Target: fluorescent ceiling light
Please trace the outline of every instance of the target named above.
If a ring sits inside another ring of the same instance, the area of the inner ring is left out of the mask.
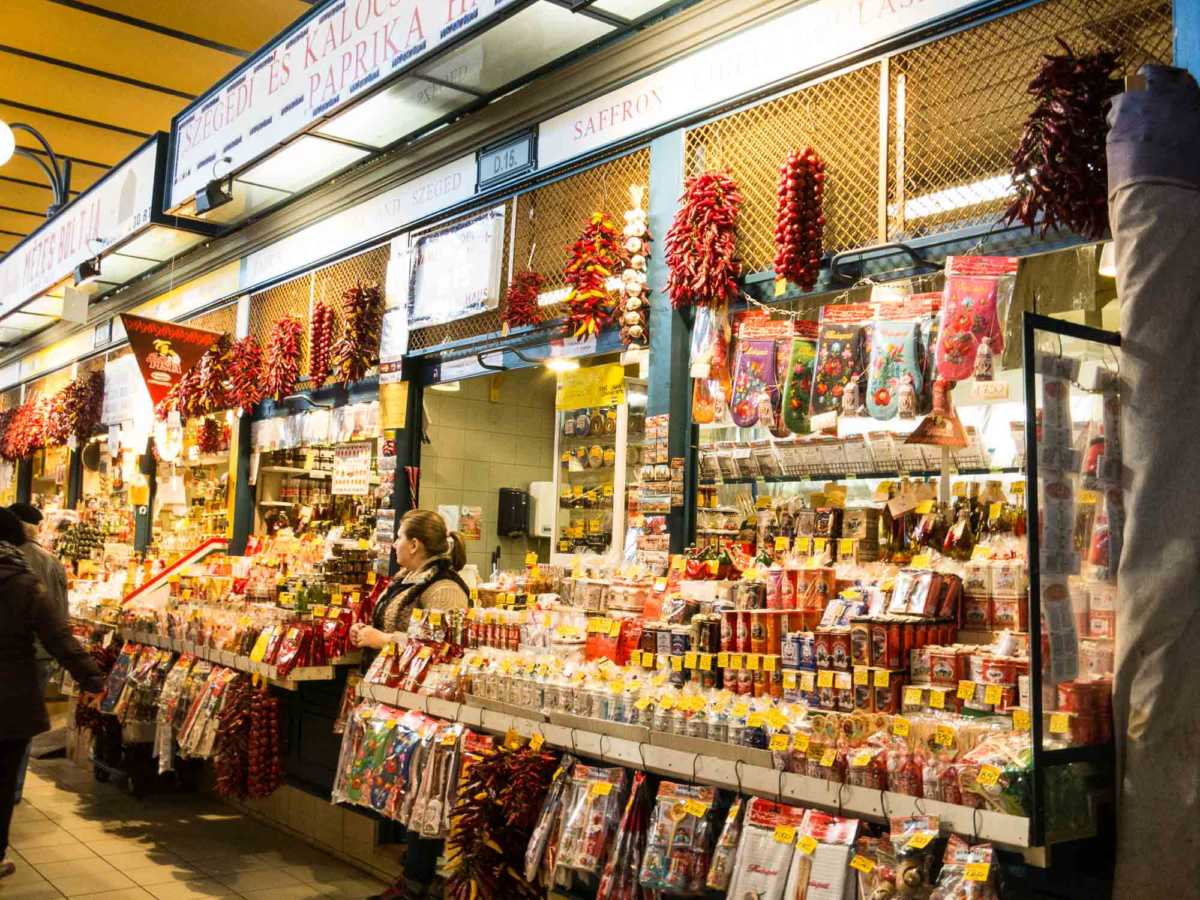
[[[661,0],[595,0],[588,8],[616,15],[631,20],[637,19],[659,8],[669,5]]]
[[[120,254],[163,262],[206,239],[204,235],[189,231],[165,226],[153,226],[120,246]]]
[[[238,176],[238,184],[245,182],[286,192],[296,192],[326,178],[367,155],[367,150],[309,135],[303,135]]]
[[[576,370],[580,368],[579,360],[576,358],[568,357],[554,356],[546,359],[544,363],[545,368],[552,372],[561,374],[567,372]]]
[[[339,114],[317,129],[317,133],[382,148],[416,131],[425,125],[473,102],[477,96],[450,87],[412,78],[403,78],[395,84]]]
[[[1010,175],[1006,174],[944,189],[908,199],[903,203],[903,217],[906,221],[936,216],[1014,196],[1015,192]],[[898,204],[889,204],[888,215],[897,216]]]
[[[1098,268],[1098,274],[1103,277],[1115,279],[1117,276],[1117,266],[1115,256],[1115,249],[1114,242],[1111,240],[1103,243]]]

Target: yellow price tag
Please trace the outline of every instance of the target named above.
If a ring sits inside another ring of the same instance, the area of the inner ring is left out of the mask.
[[[376,584],[377,580],[377,574],[373,571],[367,572],[366,581],[366,585],[372,586]]]
[[[957,695],[958,699],[966,701],[974,698],[976,687],[976,682],[963,680],[958,682]]]
[[[773,296],[777,298],[785,295],[787,291],[787,281],[786,277],[776,277],[773,283]]]
[[[853,673],[853,683],[856,685],[869,685],[869,671],[866,667],[856,666]]]
[[[711,671],[713,666],[713,655],[711,654],[703,653],[699,655],[699,667],[701,671]]]
[[[533,566],[538,564],[538,556],[536,552],[530,550],[525,557],[525,566]]]
[[[926,831],[921,831],[912,835],[907,842],[906,846],[913,849],[919,850],[928,846],[932,841],[934,836],[932,832]]]
[[[915,555],[912,559],[910,564],[910,568],[917,569],[929,569],[931,566],[931,557],[929,553]]]
[[[870,764],[873,755],[868,751],[864,751],[855,755],[851,760],[851,766],[855,768],[863,768]]]
[[[758,671],[760,668],[760,654],[747,654],[745,658],[746,669],[750,671]]]
[[[813,855],[818,846],[818,841],[810,835],[803,835],[798,838],[796,846],[804,855]]]
[[[977,863],[968,863],[964,869],[964,876],[966,880],[976,882],[985,882],[989,880],[990,870],[990,863],[982,862]]]
[[[824,538],[813,538],[813,553],[819,555],[825,553],[828,545],[828,539]]]
[[[622,629],[622,621],[615,619],[610,622],[608,634],[613,637],[619,637]]]
[[[740,671],[742,668],[742,654],[729,654],[729,668],[734,671]]]
[[[436,609],[429,612],[429,619],[430,625],[436,627],[441,625],[442,621],[442,613]]]
[[[794,552],[798,555],[807,555],[811,553],[812,541],[810,537],[796,537],[794,543]]]
[[[822,669],[817,674],[817,686],[821,688],[833,688],[834,675],[833,671],[828,669]]]
[[[592,784],[591,794],[596,797],[605,797],[612,793],[613,783],[606,781],[601,781]]]
[[[655,655],[648,651],[642,653],[642,664],[643,668],[654,668],[655,664]]]
[[[1030,714],[1028,710],[1021,708],[1014,708],[1012,712],[1013,728],[1018,731],[1029,731],[1031,727]]]
[[[521,737],[515,729],[509,728],[505,734],[504,745],[515,749],[521,745]]]
[[[800,689],[804,692],[810,693],[814,691],[815,687],[815,680],[813,672],[803,672],[800,677]]]
[[[990,684],[985,687],[984,696],[985,703],[992,705],[997,705],[1001,704],[1003,696],[1003,690],[1001,686],[996,684]]]
[[[636,710],[643,711],[649,707],[652,699],[648,697],[641,697],[634,704]]]
[[[855,547],[856,541],[852,538],[843,538],[838,540],[837,546],[839,559],[843,559],[853,557],[855,553]]]
[[[760,711],[755,711],[748,716],[746,725],[751,728],[756,728],[763,727],[766,723],[766,716],[764,712]]]
[[[793,844],[796,838],[796,830],[795,826],[783,825],[777,825],[774,830],[774,841],[784,844]]]
[[[749,713],[749,705],[743,702],[735,704],[732,710],[732,713],[735,718],[745,718]]]
[[[796,688],[797,684],[797,676],[795,671],[790,669],[784,671],[782,674],[783,685],[785,689],[792,690]]]
[[[717,666],[720,668],[727,668],[730,664],[730,654],[727,652],[721,652],[717,654]]]
[[[684,571],[686,567],[686,560],[684,556],[680,555],[676,555],[671,560],[671,569],[674,571]]]
[[[908,719],[901,717],[894,717],[892,725],[892,730],[895,735],[902,737],[906,737],[910,734],[911,726]]]
[[[773,672],[776,670],[777,662],[777,657],[774,655],[764,655],[762,658],[762,670],[768,672]]]
[[[698,653],[694,651],[686,651],[684,658],[684,667],[694,670],[694,669],[698,668]]]
[[[670,664],[673,671],[682,671],[683,665],[683,658],[680,656],[674,655],[670,657]]]
[[[991,551],[989,547],[982,545],[977,545],[972,549],[971,561],[988,561],[991,557]]]
[[[412,611],[411,616],[411,620],[414,622],[419,623],[425,619],[425,611],[419,608]]]
[[[1051,715],[1049,725],[1049,731],[1053,734],[1068,734],[1070,722],[1069,717],[1066,713],[1056,712]]]
[[[684,804],[684,811],[690,815],[699,818],[703,818],[708,812],[708,805],[696,799],[688,799]]]
[[[937,709],[943,709],[945,706],[945,694],[943,691],[935,690],[931,690],[929,702],[930,707]]]
[[[803,733],[798,733],[793,736],[792,743],[793,747],[797,752],[806,753],[809,747],[810,741],[810,735]]]
[[[948,748],[953,746],[955,737],[954,729],[946,725],[940,725],[935,729],[934,740],[938,745]]]
[[[832,767],[836,761],[837,753],[835,749],[831,748],[825,750],[819,762],[820,767]]]
[[[856,854],[850,861],[850,867],[865,874],[870,874],[876,866],[875,862],[860,854]]]
[[[529,748],[535,752],[541,749],[545,742],[544,736],[540,732],[536,732],[530,739],[529,744]]]
[[[931,513],[933,510],[934,502],[931,498],[918,503],[914,509],[914,512],[918,515],[925,515]]]
[[[976,780],[980,784],[986,786],[996,786],[1002,773],[1000,769],[994,766],[988,765],[984,765],[980,767]]]
[[[874,671],[873,681],[875,687],[886,688],[890,686],[890,672],[885,669],[878,669]]]
[[[776,734],[771,737],[768,747],[772,752],[786,752],[789,747],[789,743],[787,735],[783,734]]]
[[[787,552],[789,545],[789,539],[785,536],[776,536],[774,543],[774,548],[777,553],[783,553]]]

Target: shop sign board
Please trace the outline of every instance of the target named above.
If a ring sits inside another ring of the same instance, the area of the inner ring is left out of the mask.
[[[473,195],[476,163],[474,153],[459,158],[387,191],[310,225],[245,257],[242,263],[239,285],[241,290],[249,290],[294,271],[310,268],[314,263],[388,234],[470,199]]]
[[[151,222],[158,142],[152,140],[140,150],[6,254],[0,264],[0,315],[10,312],[69,277],[79,264],[100,254],[102,250],[125,239]]]
[[[420,236],[412,243],[411,272],[408,282],[407,324],[410,329],[448,322],[495,308],[498,304],[503,253],[505,210],[501,206],[446,229]]]
[[[619,363],[583,368],[561,374],[558,380],[555,405],[557,410],[573,410],[585,408],[616,406],[625,402],[625,369]]]
[[[242,169],[321,120],[331,116],[352,101],[370,93],[439,48],[511,5],[511,0],[346,0],[327,4],[298,23],[173,120],[169,208],[179,207],[215,177]]]
[[[538,164],[542,169],[614,144],[762,88],[834,62],[959,11],[979,5],[979,0],[817,0],[697,51],[654,72],[539,124]]]

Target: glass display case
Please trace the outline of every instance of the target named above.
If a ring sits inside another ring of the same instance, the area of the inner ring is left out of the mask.
[[[624,377],[621,366],[602,366],[564,374],[560,380],[556,419],[556,467],[554,490],[557,502],[553,543],[555,562],[577,554],[604,555],[623,548],[627,521],[626,490],[637,484],[641,458],[630,451],[644,442],[646,390],[645,382]],[[610,370],[608,386],[594,390],[595,371]]]

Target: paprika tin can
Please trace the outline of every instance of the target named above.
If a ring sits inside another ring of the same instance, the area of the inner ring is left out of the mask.
[[[725,611],[720,616],[720,652],[735,652],[737,647],[735,637],[737,613],[732,611]]]
[[[814,633],[814,662],[817,668],[825,668],[830,667],[831,651],[831,642],[830,635],[827,631],[819,630]]]
[[[829,633],[829,663],[831,667],[841,670],[850,670],[850,632],[846,628]]]
[[[769,616],[761,614],[751,614],[750,633],[750,652],[757,654],[764,654],[768,652],[767,645],[767,627],[766,620]]]
[[[800,664],[801,642],[802,635],[798,632],[788,632],[781,640],[781,651],[782,665],[787,668],[799,668]]]
[[[870,628],[870,622],[866,620],[853,620],[850,625],[850,652],[851,666],[869,666],[871,659]]]
[[[782,649],[781,644],[781,620],[783,616],[775,614],[759,615],[758,618],[765,620],[765,634],[766,652],[770,654],[781,654]]]

